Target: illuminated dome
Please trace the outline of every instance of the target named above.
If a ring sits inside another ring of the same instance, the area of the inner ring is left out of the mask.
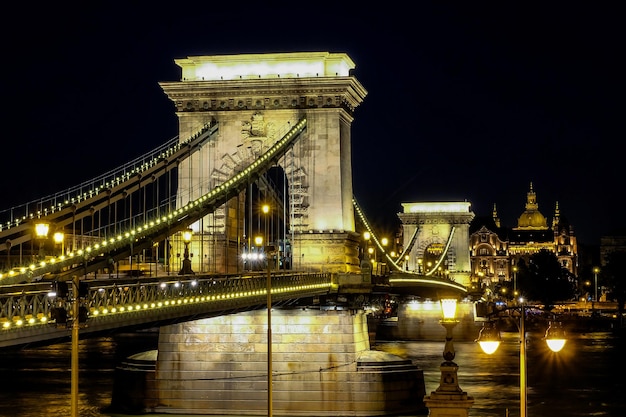
[[[518,219],[518,225],[516,229],[531,229],[535,230],[540,229],[544,230],[548,228],[546,219],[538,210],[538,205],[536,199],[536,195],[533,190],[532,183],[530,185],[530,190],[527,195],[527,201],[524,212],[522,214]]]
[[[538,211],[530,211],[526,210],[518,219],[518,228],[536,228],[534,229],[541,228],[543,229],[547,228],[547,221],[545,217]]]

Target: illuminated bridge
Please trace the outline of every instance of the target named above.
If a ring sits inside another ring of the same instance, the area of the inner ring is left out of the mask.
[[[301,337],[315,338],[317,349],[328,349],[321,364],[312,358],[296,365],[338,370],[337,360],[344,355],[352,373],[368,367],[355,359],[369,350],[366,314],[377,294],[389,293],[466,296],[466,283],[409,267],[416,240],[421,221],[415,213],[407,216],[412,228],[399,255],[389,254],[352,194],[351,126],[355,110],[368,93],[350,72],[355,65],[346,54],[310,53],[197,57],[175,60],[182,70],[182,81],[161,83],[161,87],[174,104],[179,121],[180,134],[122,166],[76,186],[0,212],[0,347],[33,343],[48,343],[70,337],[70,324],[81,323],[81,337],[128,329],[161,327],[173,341],[159,348],[159,362],[164,370],[188,348],[189,340],[202,341],[210,321],[240,315],[248,325],[215,337],[221,340],[252,328],[259,320],[256,314],[271,302],[273,307],[284,311],[281,328],[298,328],[308,313],[307,328]],[[184,378],[173,371],[160,371],[161,407],[182,412],[216,410],[226,413],[240,405],[236,398],[216,408],[216,402],[184,399],[194,391],[181,389],[164,400],[173,379]],[[452,227],[446,239],[430,242],[436,267],[457,258],[453,245],[456,227]],[[362,234],[368,233],[389,270],[383,274],[372,273]],[[327,404],[327,415],[341,415],[341,406],[360,407],[358,399],[333,402],[324,399],[324,387],[318,387],[320,404]],[[408,409],[401,401],[388,403],[384,383],[378,401],[362,412],[370,414],[381,406],[384,412]],[[293,370],[289,354],[281,352],[276,361]],[[289,401],[276,398],[278,409],[289,406]],[[187,362],[176,369],[201,365]],[[333,349],[341,339],[340,355]]]

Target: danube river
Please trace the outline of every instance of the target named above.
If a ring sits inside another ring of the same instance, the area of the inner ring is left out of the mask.
[[[626,386],[623,372],[626,368],[626,342],[609,332],[569,334],[565,349],[557,354],[551,353],[537,335],[529,335],[527,354],[528,372],[528,416],[541,417],[562,417],[595,416],[626,417]],[[0,356],[0,369],[3,385],[0,395],[0,416],[15,417],[70,416],[70,342],[44,347],[15,350],[3,350]],[[461,388],[475,399],[469,415],[473,417],[519,417],[519,339],[517,333],[504,333],[504,343],[495,354],[490,356],[484,354],[476,343],[467,341],[455,342],[456,362],[459,366],[458,376]],[[110,405],[115,365],[124,352],[116,352],[118,342],[108,337],[80,341],[79,412],[80,417],[100,417],[121,416],[104,411]],[[443,340],[414,342],[378,342],[372,347],[410,359],[424,372],[427,394],[436,389],[439,383],[439,366],[442,361]],[[135,347],[144,344],[150,349],[151,337],[127,336]]]

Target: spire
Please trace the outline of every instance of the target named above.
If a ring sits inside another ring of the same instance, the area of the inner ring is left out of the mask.
[[[557,200],[556,203],[553,221],[553,228],[556,232],[556,230],[560,222],[560,215],[559,204]]]
[[[496,205],[494,202],[492,216],[495,223],[496,227],[500,228],[500,220],[498,217]]]
[[[528,210],[537,210],[538,206],[535,191],[534,193],[532,182],[530,184],[530,189],[528,193],[527,194],[527,202],[525,206],[527,211]]]

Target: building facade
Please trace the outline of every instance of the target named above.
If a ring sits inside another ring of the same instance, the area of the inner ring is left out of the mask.
[[[554,253],[562,267],[568,270],[571,274],[576,275],[578,267],[578,247],[573,228],[561,214],[557,201],[550,226],[546,218],[539,210],[536,194],[531,183],[524,210],[518,218],[517,226],[509,228],[502,226],[494,204],[491,218],[476,218],[470,228],[471,287],[475,292],[492,291],[503,283],[513,283],[512,287],[516,292],[517,266],[522,259],[527,263],[532,255],[544,249]]]

